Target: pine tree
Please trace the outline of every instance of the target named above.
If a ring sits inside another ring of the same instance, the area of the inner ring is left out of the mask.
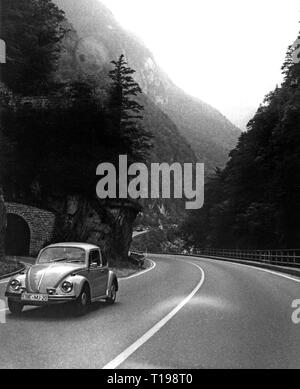
[[[110,106],[112,121],[115,132],[121,146],[126,148],[120,151],[128,154],[134,160],[144,160],[148,158],[148,153],[152,146],[151,140],[152,136],[144,130],[142,124],[144,107],[134,98],[143,93],[138,83],[134,80],[133,75],[136,71],[129,67],[125,59],[124,55],[121,55],[117,61],[111,61],[112,65],[114,65],[114,69],[110,71],[109,75],[112,81],[111,92]]]

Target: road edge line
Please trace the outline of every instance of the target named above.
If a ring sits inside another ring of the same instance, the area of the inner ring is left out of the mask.
[[[115,369],[124,362],[136,351],[142,346],[162,328],[192,299],[202,286],[205,280],[205,273],[203,269],[198,265],[192,262],[186,261],[179,259],[175,258],[175,260],[186,263],[192,265],[196,267],[200,270],[201,274],[201,279],[191,293],[183,300],[170,312],[157,323],[143,335],[111,361],[105,365],[102,369]]]
[[[142,271],[127,277],[121,278],[119,278],[119,281],[124,280],[128,280],[142,275],[152,270],[156,267],[156,262],[155,262],[152,260],[148,259],[151,263],[151,267]]]

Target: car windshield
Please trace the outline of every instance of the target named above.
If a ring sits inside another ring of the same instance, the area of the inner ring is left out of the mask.
[[[38,263],[64,262],[85,263],[85,253],[84,249],[72,247],[54,247],[50,248],[46,248],[40,255],[38,259]]]

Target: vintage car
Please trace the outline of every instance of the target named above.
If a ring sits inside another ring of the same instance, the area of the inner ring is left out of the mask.
[[[74,312],[78,315],[83,315],[86,311],[89,304],[96,301],[103,300],[112,305],[115,302],[118,289],[118,281],[114,272],[109,270],[107,261],[99,247],[90,244],[72,243],[62,243],[48,246],[41,250],[35,264],[25,272],[11,278],[6,291],[6,295],[8,299],[8,307],[12,314],[20,314],[24,306],[28,305],[35,306],[41,306],[60,303],[72,302],[74,308]]]

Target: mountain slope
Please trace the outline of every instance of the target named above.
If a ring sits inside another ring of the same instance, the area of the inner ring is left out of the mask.
[[[217,166],[223,166],[227,160],[228,153],[235,145],[241,132],[215,109],[195,98],[189,96],[176,86],[162,70],[157,65],[152,54],[137,37],[123,29],[117,22],[111,12],[97,0],[53,0],[57,5],[66,12],[66,16],[74,27],[78,35],[78,39],[74,48],[74,61],[72,66],[76,68],[76,71],[91,74],[97,73],[101,80],[100,73],[106,73],[111,60],[116,59],[121,53],[125,54],[130,66],[136,70],[136,79],[140,84],[145,95],[159,108],[165,113],[178,128],[184,145],[183,136],[193,149],[199,162],[205,162],[207,171],[211,171]],[[152,120],[150,125],[158,124],[157,120]],[[170,122],[167,126],[173,127],[176,133],[175,127]],[[164,115],[164,121],[168,121],[168,117]],[[181,138],[177,132],[176,137]],[[150,109],[155,111],[155,106]],[[155,133],[161,133],[154,130]]]
[[[69,32],[64,40],[59,70],[57,76],[61,81],[74,80],[83,75],[87,75],[94,79],[99,94],[104,101],[107,99],[108,91],[111,81],[108,76],[109,71],[111,68],[110,61],[117,58],[121,53],[126,51],[122,45],[123,40],[126,41],[126,35],[124,31],[124,38],[120,37],[120,31],[123,31],[120,26],[117,35],[119,39],[113,39],[111,35],[107,33],[107,27],[110,32],[109,21],[113,19],[112,14],[106,8],[102,9],[101,5],[98,1],[80,0],[80,7],[78,2],[71,0],[54,0],[61,9],[65,10],[68,23],[66,27]],[[179,131],[175,124],[161,108],[155,104],[147,94],[143,93],[139,98],[140,102],[144,107],[144,124],[145,128],[153,133],[154,137],[154,147],[151,153],[151,159],[155,162],[196,162],[196,157],[189,143]],[[99,4],[101,12],[98,15],[93,6],[94,4],[99,13]],[[128,62],[131,67],[136,68],[131,61]],[[99,20],[101,14],[101,24]]]

